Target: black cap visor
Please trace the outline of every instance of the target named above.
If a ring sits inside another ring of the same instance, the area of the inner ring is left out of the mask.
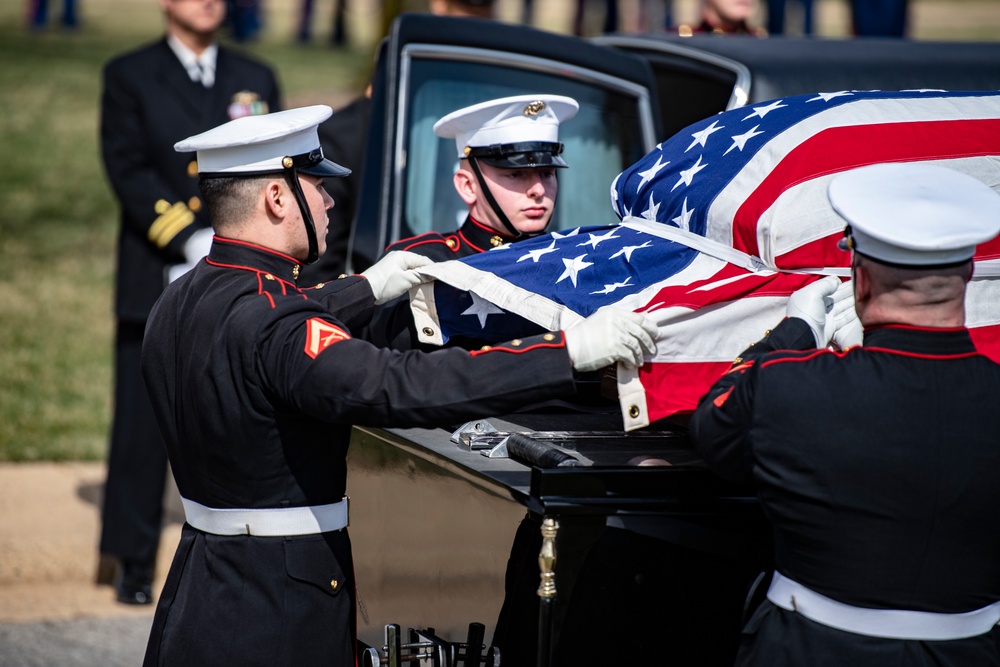
[[[329,160],[324,157],[321,149],[317,149],[307,154],[294,157],[296,170],[301,173],[317,177],[343,177],[351,174],[351,170]]]
[[[565,168],[569,166],[561,156],[564,147],[562,143],[544,142],[522,142],[510,144],[499,144],[486,147],[476,147],[467,149],[467,157],[473,157],[493,167],[512,169],[549,167]]]

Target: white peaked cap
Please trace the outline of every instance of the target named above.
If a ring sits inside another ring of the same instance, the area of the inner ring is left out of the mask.
[[[832,207],[850,226],[850,238],[842,241],[842,248],[850,247],[861,254],[879,261],[907,266],[929,266],[959,263],[971,259],[977,246],[1000,235],[1000,195],[978,179],[953,169],[924,163],[888,163],[865,166],[838,174],[829,183],[828,194]]]
[[[463,108],[448,114],[436,122],[433,128],[436,135],[442,138],[455,138],[459,158],[465,157],[464,147],[480,147],[527,142],[541,142],[558,143],[558,129],[561,122],[575,116],[580,106],[575,100],[564,96],[542,95],[520,95],[491,100]]]
[[[296,170],[320,176],[345,176],[351,171],[323,158],[317,127],[332,115],[332,109],[325,105],[317,105],[266,114],[241,117],[176,143],[173,148],[179,152],[196,152],[199,174],[245,174],[282,172],[284,158],[314,154],[308,164]]]

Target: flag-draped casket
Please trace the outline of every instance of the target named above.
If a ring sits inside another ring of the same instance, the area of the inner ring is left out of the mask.
[[[929,161],[965,172],[1000,190],[1000,93],[922,91],[840,92],[790,97],[722,113],[684,129],[620,174],[611,185],[611,204],[621,224],[575,228],[511,244],[459,261],[442,263],[422,270],[431,281],[411,293],[411,308],[423,341],[441,344],[453,336],[465,336],[489,342],[569,327],[600,308],[620,308],[648,313],[660,326],[656,352],[639,370],[618,369],[619,398],[626,431],[690,409],[741,351],[781,319],[790,293],[822,275],[848,276],[849,254],[836,246],[846,224],[830,207],[826,193],[829,180],[841,171],[879,162]],[[975,275],[967,295],[967,324],[980,351],[1000,361],[1000,238],[977,248]],[[566,156],[571,164],[588,156]]]

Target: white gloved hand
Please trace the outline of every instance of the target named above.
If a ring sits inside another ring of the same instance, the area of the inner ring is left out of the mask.
[[[790,318],[799,318],[806,322],[812,331],[818,348],[826,347],[833,334],[833,322],[831,314],[834,302],[833,296],[842,282],[835,276],[827,276],[792,293],[787,304],[786,315]]]
[[[833,327],[832,341],[838,349],[843,350],[863,345],[863,327],[856,313],[853,289],[853,281],[847,281],[840,286],[833,296],[834,303],[831,315]]]
[[[583,372],[595,370],[619,361],[631,370],[643,364],[643,353],[653,355],[656,350],[655,339],[658,334],[658,327],[651,319],[642,314],[623,310],[605,309],[568,328],[564,333],[565,344],[574,369]]]
[[[168,270],[168,281],[172,282],[192,269],[200,260],[208,255],[211,248],[214,232],[210,227],[197,230],[185,242],[183,249],[185,259],[183,263],[170,266]]]
[[[421,283],[421,279],[413,269],[434,263],[428,258],[414,253],[403,251],[391,251],[372,266],[360,274],[367,279],[373,292],[376,304],[383,304],[404,294],[411,288]]]
[[[185,259],[187,264],[193,265],[209,254],[211,247],[214,234],[214,230],[210,227],[200,229],[194,232],[185,243],[184,248]]]

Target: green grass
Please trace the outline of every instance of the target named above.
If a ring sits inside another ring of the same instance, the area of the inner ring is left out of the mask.
[[[0,116],[0,354],[0,461],[63,460],[97,460],[105,455],[111,410],[114,261],[118,210],[105,178],[98,150],[98,122],[101,66],[109,57],[160,35],[161,23],[156,3],[106,0],[84,0],[84,29],[70,34],[54,28],[36,34],[25,31],[21,22],[22,2],[5,3],[0,12],[0,96],[5,111]],[[346,99],[356,87],[368,59],[367,49],[335,50],[318,40],[313,46],[301,47],[275,37],[240,47],[272,63],[277,70],[289,105]]]

